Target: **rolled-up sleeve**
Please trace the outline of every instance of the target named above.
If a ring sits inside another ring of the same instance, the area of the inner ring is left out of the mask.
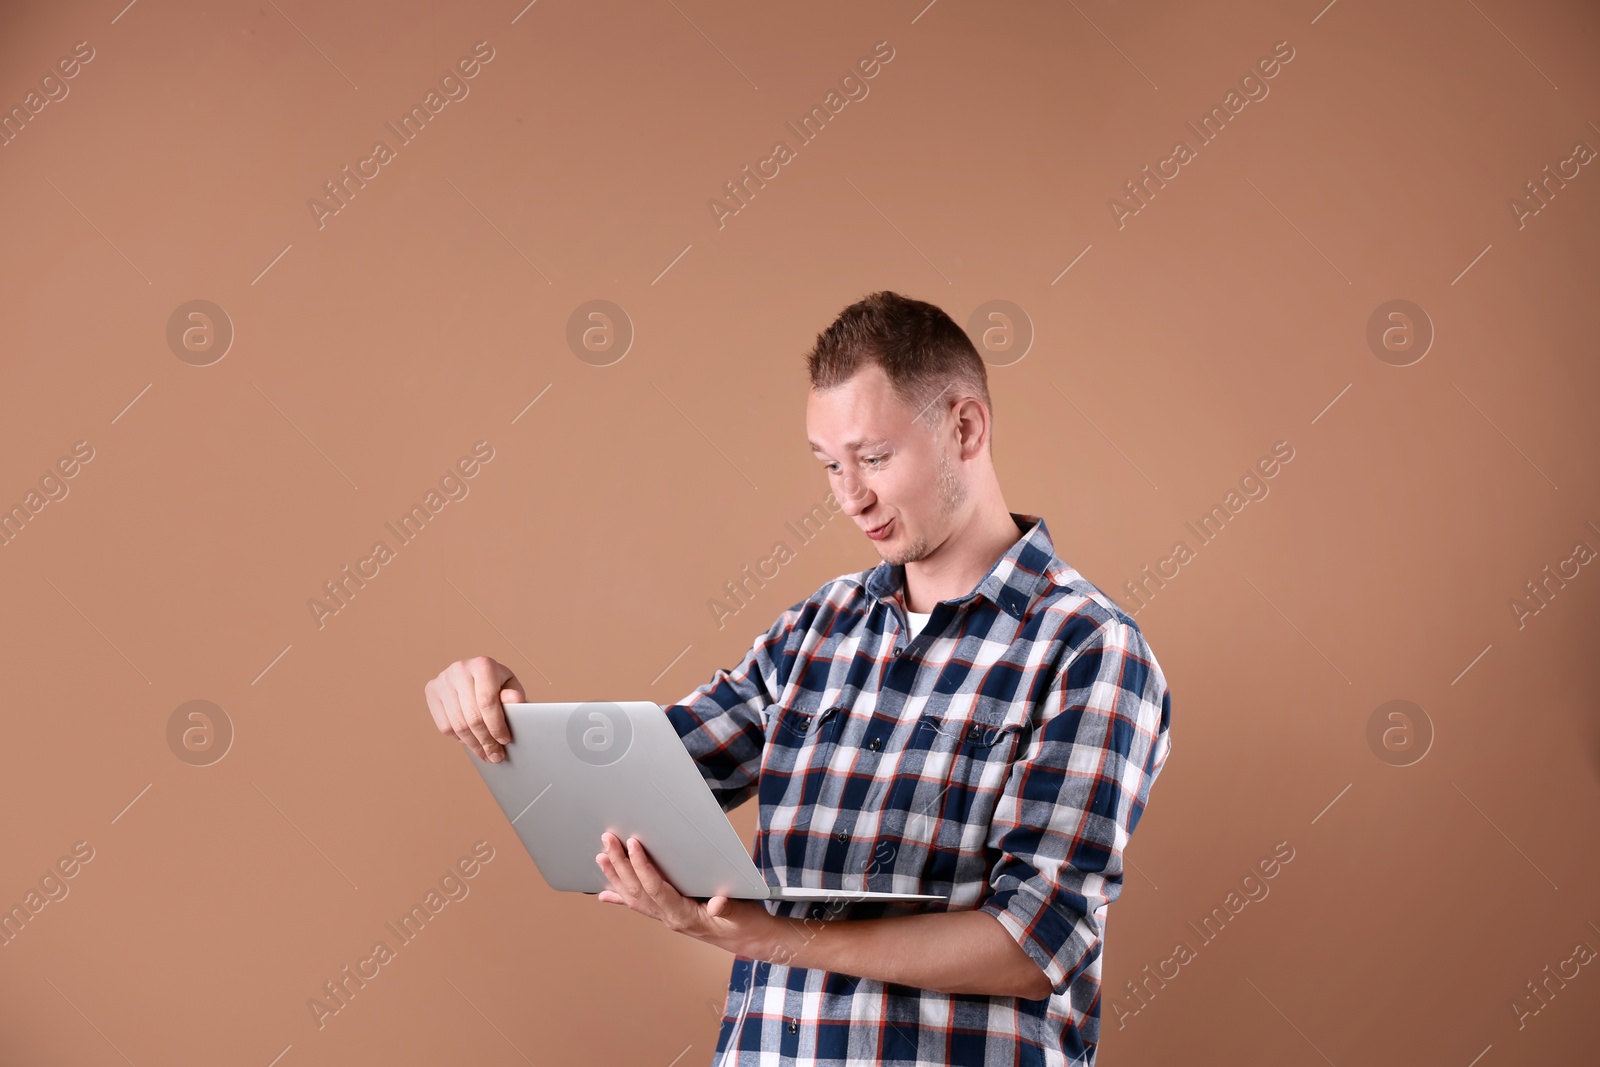
[[[990,892],[978,906],[992,914],[1048,976],[1054,993],[1063,993],[1103,950],[1106,906],[1121,894],[1123,852],[1148,800],[1151,786],[1170,753],[1170,697],[1164,676],[1136,624],[1108,618],[1062,665],[1012,766],[995,809],[987,842],[1000,855],[989,875]]]
[[[794,659],[788,650],[792,632],[803,616],[808,601],[800,601],[783,612],[765,633],[758,635],[735,669],[718,668],[712,678],[678,703],[663,708],[724,812],[733,810],[754,794],[758,786],[765,743],[765,710],[777,700]]]

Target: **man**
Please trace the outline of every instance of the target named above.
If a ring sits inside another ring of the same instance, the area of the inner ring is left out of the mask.
[[[985,367],[967,335],[937,306],[880,291],[845,309],[808,354],[807,435],[838,502],[878,549],[880,565],[836,578],[781,614],[732,671],[724,669],[666,712],[725,811],[756,795],[760,799],[754,858],[771,885],[949,894],[948,903],[695,901],[678,894],[635,842],[604,835],[596,858],[611,887],[598,896],[735,954],[714,1064],[1092,1065],[1098,1042],[1106,908],[1121,892],[1124,850],[1169,752],[1170,697],[1163,674],[1135,622],[1056,554],[1042,517],[1008,511],[991,458],[992,411]],[[485,657],[453,664],[425,687],[437,728],[493,761],[509,736],[499,701],[526,699],[509,669]]]

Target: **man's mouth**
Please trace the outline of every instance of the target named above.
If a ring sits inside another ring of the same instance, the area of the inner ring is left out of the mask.
[[[875,529],[865,531],[869,538],[875,540],[880,540],[887,536],[893,526],[895,520],[893,518]]]

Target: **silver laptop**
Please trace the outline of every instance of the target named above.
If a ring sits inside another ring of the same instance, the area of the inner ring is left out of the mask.
[[[947,900],[947,895],[769,886],[766,882],[662,708],[655,702],[505,703],[512,738],[503,761],[490,764],[462,748],[502,808],[546,882],[555,890],[597,893],[609,886],[594,857],[603,850],[601,833],[609,830],[623,840],[636,835],[669,882],[683,895],[704,900],[720,894],[735,898],[808,901],[861,900],[906,901]]]

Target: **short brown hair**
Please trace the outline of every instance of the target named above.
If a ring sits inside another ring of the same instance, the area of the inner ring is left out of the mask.
[[[872,293],[844,309],[827,329],[820,333],[806,359],[811,389],[826,390],[842,384],[868,363],[882,366],[895,397],[918,413],[924,425],[932,429],[943,413],[928,413],[935,399],[954,384],[982,401],[992,411],[985,364],[965,331],[937,306],[886,290]]]

